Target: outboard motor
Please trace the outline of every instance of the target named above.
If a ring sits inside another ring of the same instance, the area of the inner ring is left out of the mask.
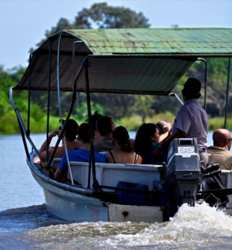
[[[184,203],[187,203],[194,206],[196,200],[197,190],[200,183],[201,173],[200,158],[196,141],[196,139],[192,138],[178,138],[173,140],[170,144],[168,153],[167,157],[166,174],[166,191],[168,195],[169,212],[169,216],[173,216],[179,206]]]

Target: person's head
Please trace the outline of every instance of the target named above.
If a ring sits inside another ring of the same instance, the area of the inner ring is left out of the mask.
[[[147,150],[151,149],[153,141],[154,143],[158,143],[159,141],[160,134],[157,125],[150,123],[145,123],[141,125],[137,132],[135,140],[135,145],[134,145],[136,153],[141,154],[141,155],[147,151]]]
[[[97,123],[99,119],[103,117],[102,115],[97,112],[95,112],[90,118],[90,123],[93,129],[96,130],[97,128]]]
[[[122,126],[117,126],[113,131],[113,143],[118,145],[122,151],[128,152],[132,152],[133,150],[133,149],[129,136],[129,134],[126,128]]]
[[[69,119],[69,121],[68,119],[64,125],[64,135],[67,141],[73,141],[75,140],[79,130],[79,126],[75,120],[73,119]]]
[[[182,93],[184,100],[195,99],[196,99],[200,98],[201,94],[200,92],[201,90],[201,83],[198,79],[191,77],[192,78],[188,78],[184,85],[184,87],[182,91]]]
[[[97,121],[97,129],[99,132],[101,136],[107,136],[112,134],[113,128],[113,123],[111,117],[105,116],[100,117]]]
[[[81,142],[86,143],[90,143],[91,134],[90,131],[90,127],[88,123],[82,123],[79,128],[79,134],[78,138]]]
[[[213,134],[213,142],[214,146],[222,147],[226,147],[229,150],[231,147],[232,141],[232,137],[230,131],[226,129],[221,128],[216,130],[215,130]]]

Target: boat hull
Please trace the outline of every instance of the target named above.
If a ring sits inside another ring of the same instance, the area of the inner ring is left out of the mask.
[[[43,189],[45,197],[45,200],[48,212],[54,216],[70,222],[81,222],[88,221],[86,222],[107,221],[116,221],[120,222],[124,221],[143,222],[159,222],[163,221],[163,208],[158,206],[143,206],[115,204],[111,202],[106,202],[94,197],[91,189],[81,188],[56,181],[50,178],[39,169],[38,165],[28,162],[31,171],[34,178]],[[232,171],[224,170],[222,172],[222,180],[226,188],[232,188]],[[232,207],[232,195],[229,195],[229,201],[226,210],[231,215]]]
[[[163,215],[162,208],[157,206],[146,206],[124,205],[116,204],[109,202],[104,202],[97,198],[91,196],[91,190],[82,189],[73,187],[67,184],[61,183],[54,180],[43,174],[38,168],[35,164],[28,163],[30,168],[33,176],[38,183],[43,189],[45,197],[46,206],[49,213],[57,217],[67,221],[74,222],[79,222],[114,221],[119,221],[148,222],[158,222],[163,221]]]

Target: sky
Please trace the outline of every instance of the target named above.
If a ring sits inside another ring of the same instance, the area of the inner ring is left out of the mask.
[[[110,5],[115,6],[121,6],[128,7],[137,12],[142,12],[149,20],[152,27],[169,27],[176,25],[183,27],[232,27],[232,0],[100,0],[102,1],[94,0],[0,0],[0,28],[1,32],[0,39],[0,64],[6,69],[10,69],[16,66],[26,66],[29,58],[29,49],[33,47],[44,37],[45,31],[56,25],[56,24],[61,17],[66,18],[72,22],[79,11],[85,8],[89,8],[93,3],[102,2],[106,2]]]

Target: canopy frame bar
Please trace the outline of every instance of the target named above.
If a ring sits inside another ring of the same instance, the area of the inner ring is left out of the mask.
[[[231,77],[231,57],[228,58],[227,71],[227,80],[226,91],[225,106],[224,121],[224,128],[227,128],[227,120],[228,112],[229,96],[230,87]]]
[[[89,73],[88,69],[89,63],[88,58],[85,63],[85,73],[86,91],[86,96],[88,116],[88,121],[90,128],[90,151],[89,164],[88,183],[88,188],[90,188],[91,175],[91,171],[92,169],[93,187],[93,188],[97,190],[99,187],[98,180],[97,182],[96,175],[95,157],[94,140],[94,126],[91,121],[91,100],[90,96],[89,77]]]
[[[64,128],[67,121],[70,117],[72,113],[76,99],[76,93],[77,83],[80,76],[84,68],[85,60],[86,62],[87,57],[85,57],[82,61],[75,77],[73,88],[73,92],[72,99],[68,114],[67,115],[63,126],[57,141],[55,145],[54,149],[49,159],[48,163],[48,167],[50,167],[53,160],[59,144],[64,134]]]
[[[27,133],[30,137],[30,122],[31,106],[31,74],[29,77],[28,84],[29,88],[28,95],[28,102],[27,117]],[[30,53],[29,60],[29,64],[30,64],[32,59],[32,55]]]
[[[52,46],[52,42],[53,41],[49,40],[49,47],[48,64],[48,83],[47,100],[47,116],[46,133],[46,143],[47,141],[46,148],[46,161],[48,164],[49,156],[49,145],[48,141],[50,126],[50,115],[51,97],[51,73],[52,57],[51,50]]]

